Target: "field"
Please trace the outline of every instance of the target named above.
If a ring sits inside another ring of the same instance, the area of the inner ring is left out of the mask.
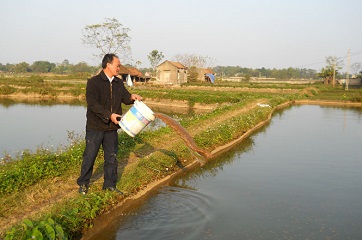
[[[32,236],[48,236],[44,239],[79,239],[92,225],[93,219],[116,207],[122,207],[126,199],[135,199],[168,179],[174,174],[191,167],[200,167],[182,139],[169,127],[164,127],[152,132],[143,132],[133,139],[120,132],[119,141],[122,147],[118,157],[122,174],[117,187],[126,193],[124,198],[101,190],[102,176],[102,152],[98,155],[90,193],[81,197],[77,192],[78,187],[75,183],[80,167],[84,145],[83,140],[71,135],[72,144],[64,149],[53,152],[40,148],[35,154],[25,154],[18,159],[2,159],[0,166],[0,200],[2,204],[0,208],[0,236],[6,239],[26,239]],[[358,89],[343,90],[343,86],[327,86],[320,83],[292,84],[284,82],[274,83],[243,83],[221,82],[212,85],[204,83],[175,86],[168,86],[149,83],[132,87],[129,91],[142,95],[146,104],[174,107],[193,108],[197,110],[206,110],[185,119],[181,119],[179,123],[193,138],[198,147],[211,153],[214,157],[231,147],[236,142],[241,141],[253,131],[269,121],[275,109],[294,104],[327,104],[362,107],[362,91]],[[7,77],[1,76],[0,81],[0,97],[18,101],[47,102],[61,102],[84,101],[86,79],[82,78],[72,78],[48,76],[33,76]],[[54,235],[59,238],[50,238]]]

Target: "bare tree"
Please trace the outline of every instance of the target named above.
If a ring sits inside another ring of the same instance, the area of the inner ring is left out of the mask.
[[[343,60],[342,60],[339,58],[331,56],[327,57],[326,56],[326,61],[328,65],[328,66],[325,68],[330,70],[331,77],[327,83],[332,83],[334,87],[335,83],[335,77],[338,72],[338,70],[342,69]],[[326,82],[325,83],[326,85]]]
[[[182,54],[184,55],[179,54],[174,57],[174,61],[180,62],[181,63],[185,66],[189,68],[193,66],[199,68],[213,67],[215,60],[207,56],[206,57],[204,56],[193,54]]]
[[[97,48],[100,51],[93,56],[102,58],[104,54],[111,53],[117,54],[120,59],[124,62],[128,62],[132,60],[130,45],[129,47],[130,39],[128,32],[131,30],[128,28],[124,28],[122,24],[118,22],[118,20],[114,18],[105,18],[105,22],[100,24],[88,25],[83,29],[83,36],[82,40],[84,45]]]
[[[352,73],[356,75],[358,74],[360,69],[362,68],[362,64],[358,62],[354,63],[351,65],[351,67]]]

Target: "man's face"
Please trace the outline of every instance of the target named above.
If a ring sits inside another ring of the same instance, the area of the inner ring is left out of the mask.
[[[113,76],[117,76],[119,74],[120,68],[121,67],[120,60],[118,58],[114,57],[112,63],[108,63],[107,66],[109,70],[112,75]]]

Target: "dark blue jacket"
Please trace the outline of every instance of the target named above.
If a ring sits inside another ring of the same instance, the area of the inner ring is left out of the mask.
[[[131,94],[125,87],[122,80],[117,77],[115,77],[111,83],[103,71],[102,70],[99,74],[89,79],[87,83],[86,91],[87,113],[86,115],[87,117],[86,129],[101,131],[117,130],[120,126],[115,124],[110,120],[111,113],[116,113],[122,116],[122,108],[121,104],[123,103],[128,105],[134,103],[131,99]]]

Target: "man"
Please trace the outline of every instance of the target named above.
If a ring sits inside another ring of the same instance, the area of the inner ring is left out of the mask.
[[[114,191],[120,194],[124,194],[116,188],[118,162],[117,164],[118,138],[119,121],[122,114],[122,103],[127,105],[131,104],[136,100],[142,100],[142,97],[136,94],[131,94],[125,87],[122,80],[117,77],[121,66],[119,58],[114,54],[106,54],[102,61],[102,71],[97,75],[89,79],[87,83],[86,92],[87,111],[86,132],[85,141],[86,139],[86,146],[83,155],[83,160],[80,175],[77,181],[79,188],[79,193],[84,194],[88,193],[90,180],[92,173],[95,160],[101,145],[102,145],[104,153],[104,181],[102,189],[107,190]]]

